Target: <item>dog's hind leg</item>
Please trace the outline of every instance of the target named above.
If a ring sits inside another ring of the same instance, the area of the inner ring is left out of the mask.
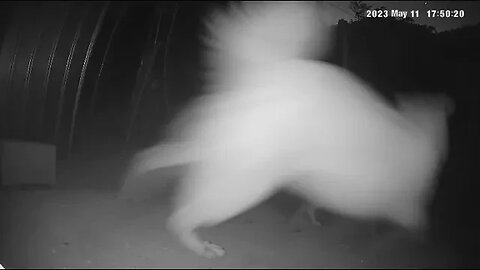
[[[314,204],[307,202],[305,202],[303,207],[307,213],[312,224],[316,226],[320,226],[322,225],[321,222],[318,221],[316,217],[316,212],[317,208]]]
[[[275,191],[274,185],[268,179],[262,177],[269,177],[269,175],[254,175],[251,171],[248,173],[243,173],[238,170],[226,170],[220,166],[218,170],[205,170],[203,168],[199,171],[193,170],[182,183],[183,184],[178,195],[174,212],[169,219],[167,223],[167,227],[173,234],[177,236],[182,244],[199,255],[208,258],[213,258],[225,255],[225,250],[220,246],[204,240],[200,238],[195,229],[202,227],[211,227],[234,217],[255,206],[264,200]]]

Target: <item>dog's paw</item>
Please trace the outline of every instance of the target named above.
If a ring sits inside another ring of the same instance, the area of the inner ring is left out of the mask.
[[[203,250],[202,250],[200,255],[206,258],[211,259],[224,256],[226,252],[225,249],[220,246],[215,244],[208,241],[204,241],[203,244]]]
[[[311,219],[311,223],[315,226],[322,226],[322,223],[317,220],[318,219],[315,218]]]

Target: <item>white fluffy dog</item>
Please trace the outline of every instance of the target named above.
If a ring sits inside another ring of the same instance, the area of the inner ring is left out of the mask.
[[[207,22],[206,44],[209,48],[205,55],[210,68],[207,93],[184,111],[171,128],[171,140],[161,143],[138,154],[133,162],[130,177],[155,169],[177,165],[186,165],[186,171],[175,198],[174,211],[167,223],[169,228],[187,248],[202,256],[210,258],[224,255],[225,251],[221,246],[201,239],[195,231],[199,228],[219,224],[259,204],[280,189],[286,189],[299,195],[313,204],[353,217],[387,219],[412,229],[422,228],[425,223],[425,204],[431,192],[437,171],[446,153],[447,119],[452,103],[445,96],[403,96],[398,99],[398,108],[393,108],[359,79],[345,70],[330,64],[311,60],[328,49],[330,35],[320,6],[312,2],[276,2],[264,3],[253,2],[236,5],[212,14]]]

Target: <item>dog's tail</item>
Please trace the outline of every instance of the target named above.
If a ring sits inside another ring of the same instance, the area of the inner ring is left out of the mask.
[[[214,84],[224,82],[231,84],[231,80],[247,73],[254,73],[259,68],[263,69],[279,62],[297,59],[315,59],[325,55],[329,47],[331,37],[328,24],[330,17],[325,4],[313,2],[245,2],[238,4],[232,4],[225,10],[216,10],[206,21],[206,33],[204,37],[204,43],[207,48],[205,55],[208,81]]]
[[[195,157],[195,152],[190,150],[186,143],[166,143],[164,144],[160,144],[146,149],[136,154],[132,161],[126,178],[130,178],[145,174],[154,170],[164,168],[184,165],[184,164],[193,162],[199,159]]]
[[[207,72],[207,88],[216,88],[211,84],[232,86],[237,84],[238,78],[260,76],[257,70],[267,70],[275,63],[297,59],[312,59],[323,56],[328,49],[330,41],[330,33],[327,19],[329,19],[326,7],[314,2],[245,2],[238,4],[232,4],[225,10],[216,10],[205,20],[206,33],[203,37],[207,48],[204,53]],[[137,154],[133,161],[128,176],[136,176],[157,169],[186,164],[201,160],[201,149],[193,149],[199,145],[188,141],[198,138],[182,138],[180,143],[165,143],[147,149]],[[188,120],[184,123],[182,118],[176,120],[171,127],[194,136],[198,136],[198,128],[202,129],[202,125],[217,115],[208,112],[227,99],[220,94],[189,109],[180,116],[194,114],[195,122]]]

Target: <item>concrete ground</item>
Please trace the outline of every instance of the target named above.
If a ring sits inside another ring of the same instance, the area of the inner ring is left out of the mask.
[[[0,256],[0,263],[6,268],[125,268],[144,267],[155,268],[218,268],[369,268],[449,268],[455,266],[455,258],[445,250],[427,243],[420,242],[407,233],[392,227],[382,230],[375,229],[375,225],[365,221],[357,221],[320,212],[317,217],[323,225],[319,227],[309,224],[306,217],[288,223],[289,218],[299,205],[299,201],[286,195],[279,195],[257,207],[217,227],[200,230],[203,237],[223,246],[227,252],[224,257],[211,260],[201,258],[179,245],[176,239],[165,230],[164,223],[170,212],[168,198],[171,193],[172,173],[156,173],[145,177],[143,187],[132,192],[135,196],[125,199],[117,199],[115,185],[126,161],[107,157],[94,159],[80,158],[58,163],[58,186],[53,189],[20,189],[4,190],[0,192],[2,234]],[[80,187],[73,183],[84,183]]]

